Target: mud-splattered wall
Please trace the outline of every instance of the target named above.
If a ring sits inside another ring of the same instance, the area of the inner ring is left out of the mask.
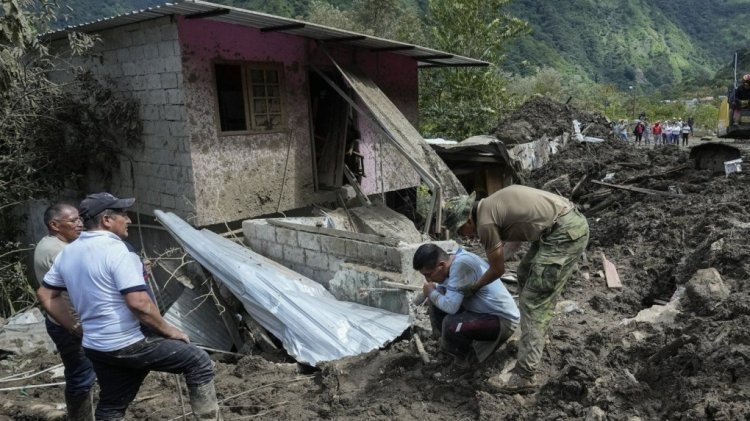
[[[115,173],[110,184],[104,185],[96,175],[89,177],[86,193],[106,189],[119,196],[136,196],[137,212],[151,215],[154,209],[171,211],[188,218],[194,214],[194,202],[193,179],[182,88],[182,68],[176,25],[166,17],[100,31],[101,43],[97,43],[91,59],[78,63],[98,76],[105,77],[112,81],[114,90],[118,93],[136,98],[140,103],[140,117],[143,122],[143,147],[128,151],[129,157],[120,158],[119,172]],[[72,75],[57,75],[64,80]]]
[[[309,97],[307,60],[314,52],[314,42],[304,38],[207,20],[190,20],[179,19],[177,23],[182,56],[187,114],[189,120],[191,153],[196,201],[197,224],[202,225],[235,220],[297,208],[332,199],[330,192],[315,193],[314,188],[309,113]],[[216,95],[213,63],[223,60],[257,63],[275,63],[283,66],[284,101],[286,124],[284,130],[270,133],[231,135],[220,134],[217,125]],[[402,109],[415,122],[417,112],[417,87],[416,62],[389,54],[362,53],[346,50],[344,55],[358,63]],[[382,184],[378,181],[380,166],[375,160],[383,157],[386,191],[415,185],[418,179],[414,175],[388,171],[389,163],[396,161],[395,151],[385,147],[382,154],[377,153],[378,138],[372,135],[372,125],[361,121],[363,139],[362,149],[368,176],[363,182],[366,194],[378,193]]]

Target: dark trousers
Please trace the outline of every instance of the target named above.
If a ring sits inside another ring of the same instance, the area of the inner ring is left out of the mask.
[[[465,357],[472,351],[472,342],[476,340],[481,341],[492,341],[497,339],[501,332],[501,318],[496,315],[475,313],[463,310],[451,315],[430,304],[430,319],[434,331],[440,332],[445,351],[459,357]]]
[[[96,376],[91,362],[84,353],[81,343],[81,338],[76,337],[69,332],[63,327],[52,322],[47,318],[45,322],[48,334],[55,344],[64,365],[64,374],[66,383],[65,394],[71,397],[75,397],[88,394],[96,379]]]
[[[148,337],[138,342],[116,351],[103,352],[85,348],[86,354],[92,362],[100,384],[100,396],[95,415],[97,420],[116,420],[123,419],[128,405],[135,398],[142,382],[150,371],[156,371],[183,374],[188,387],[197,387],[212,381],[214,376],[212,363],[206,352],[193,345],[176,340],[157,337]]]

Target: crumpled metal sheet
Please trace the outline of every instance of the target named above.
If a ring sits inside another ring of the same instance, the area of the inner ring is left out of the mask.
[[[321,285],[244,247],[205,229],[198,231],[176,215],[156,210],[156,217],[192,257],[207,269],[242,302],[247,312],[265,328],[280,340],[287,352],[300,362],[312,365],[322,362],[365,353],[382,346],[399,336],[411,324],[408,316],[354,303],[339,301]]]

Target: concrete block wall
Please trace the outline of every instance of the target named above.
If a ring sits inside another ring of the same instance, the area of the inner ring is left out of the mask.
[[[99,34],[102,42],[97,44],[94,53],[99,57],[79,63],[97,75],[112,80],[115,92],[135,98],[140,102],[140,117],[143,123],[143,146],[133,151],[129,151],[133,159],[133,177],[131,177],[130,161],[126,158],[121,159],[119,173],[115,173],[110,186],[90,185],[89,190],[109,189],[117,195],[135,195],[139,213],[152,214],[154,209],[174,212],[184,218],[190,218],[194,212],[195,198],[187,116],[183,87],[183,78],[180,47],[176,24],[167,17],[118,27],[103,31]]]
[[[423,276],[412,268],[412,260],[415,252],[421,243],[408,243],[397,241],[369,241],[373,236],[317,227],[317,232],[308,232],[304,230],[274,225],[265,219],[243,221],[243,233],[245,242],[252,250],[281,264],[331,289],[330,282],[346,263],[373,269],[379,276],[363,275],[367,279],[377,279],[413,285],[422,285]],[[453,251],[459,246],[453,241],[435,242],[447,251]],[[306,218],[303,222],[314,227],[322,218]],[[356,301],[353,295],[347,293],[349,301]],[[346,265],[346,272],[352,272],[352,265]],[[284,219],[287,223],[293,219]]]
[[[401,253],[396,246],[389,246],[345,237],[338,234],[344,232],[332,229],[321,229],[325,234],[312,233],[273,225],[263,219],[243,221],[243,232],[245,241],[251,249],[292,269],[328,287],[331,280],[344,262],[356,263],[370,266],[384,271],[399,272],[403,266]]]

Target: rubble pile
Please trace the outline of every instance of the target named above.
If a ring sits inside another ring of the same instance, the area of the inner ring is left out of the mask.
[[[499,125],[498,136],[507,141],[509,137],[534,139],[569,132],[573,118],[593,127],[586,134],[608,139],[601,144],[571,142],[542,168],[531,173],[529,184],[569,197],[584,210],[592,232],[585,259],[567,285],[551,327],[542,362],[542,387],[534,393],[522,395],[495,394],[487,387],[486,378],[498,374],[516,354],[516,343],[513,339],[485,362],[466,369],[452,365],[452,358],[440,352],[438,341],[422,330],[407,333],[382,349],[309,368],[278,353],[218,356],[216,385],[225,419],[402,419],[712,419],[743,419],[750,416],[750,232],[750,184],[745,172],[728,176],[694,168],[686,150],[673,147],[639,148],[612,139],[605,119],[539,98]],[[172,376],[151,373],[129,411],[129,419],[177,419],[182,413]],[[61,388],[40,388],[0,392],[0,418],[51,419],[58,409],[52,405],[46,415],[37,415],[40,405],[63,401]],[[57,356],[18,356],[0,360],[0,378],[28,370],[40,370],[58,363]],[[609,289],[602,275],[602,255],[615,264],[623,287]],[[415,346],[414,333],[420,334],[430,361],[425,363]],[[59,381],[41,374],[24,382],[31,385]]]

